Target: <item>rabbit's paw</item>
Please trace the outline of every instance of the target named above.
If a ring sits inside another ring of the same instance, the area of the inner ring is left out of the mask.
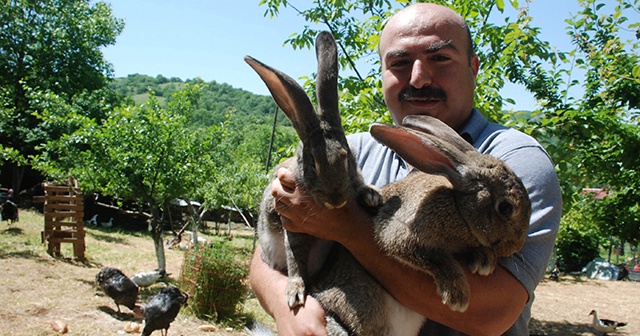
[[[363,188],[359,191],[357,196],[358,198],[358,203],[363,206],[367,208],[377,208],[383,204],[383,197],[380,189],[375,186],[371,185],[367,185],[367,186]]]
[[[287,285],[285,293],[289,307],[292,308],[303,305],[305,300],[305,287],[304,280],[300,277],[290,276]]]
[[[442,299],[443,304],[446,304],[452,311],[456,311],[463,312],[468,308],[469,302],[470,291],[469,284],[464,277],[457,280],[446,281],[448,282],[439,286],[439,293]]]
[[[476,249],[471,252],[469,261],[468,265],[471,272],[474,273],[485,276],[491,274],[495,269],[497,262],[497,258],[496,254],[492,251],[488,249]]]

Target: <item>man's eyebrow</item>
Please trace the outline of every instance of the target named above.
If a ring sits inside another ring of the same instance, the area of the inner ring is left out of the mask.
[[[441,50],[445,48],[452,48],[452,49],[457,51],[457,49],[452,39],[448,39],[444,40],[438,41],[428,46],[425,50],[426,53],[434,53]]]
[[[452,39],[445,39],[447,40],[442,40],[431,44],[424,49],[425,53],[430,54],[435,53],[441,50],[446,48],[450,48],[458,52],[458,50],[454,43]],[[386,60],[394,58],[400,58],[408,56],[409,52],[402,50],[393,50],[386,53],[384,59]]]
[[[393,58],[399,58],[407,56],[409,53],[403,50],[392,50],[394,51],[389,51],[389,52],[385,54],[385,60]]]

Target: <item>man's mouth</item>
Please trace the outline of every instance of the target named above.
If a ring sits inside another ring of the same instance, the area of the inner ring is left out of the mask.
[[[431,87],[426,87],[419,89],[410,86],[400,92],[400,99],[411,103],[418,104],[429,104],[447,100],[446,95],[442,89]]]
[[[442,100],[439,99],[431,98],[426,98],[410,97],[406,97],[405,100],[412,103],[425,104],[436,103]]]

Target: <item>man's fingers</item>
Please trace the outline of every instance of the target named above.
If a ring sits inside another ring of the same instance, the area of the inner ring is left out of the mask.
[[[292,207],[291,206],[291,205],[279,200],[276,200],[275,206],[275,210],[280,213]]]
[[[289,169],[285,168],[279,168],[276,174],[277,179],[280,183],[281,187],[287,192],[291,193],[295,190],[296,186],[296,180],[294,174]]]

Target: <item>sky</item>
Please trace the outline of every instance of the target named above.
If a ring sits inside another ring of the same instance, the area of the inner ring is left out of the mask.
[[[111,4],[114,17],[125,19],[125,28],[114,44],[103,49],[104,56],[114,67],[116,78],[136,73],[152,76],[178,77],[184,80],[199,77],[207,82],[214,81],[262,95],[270,94],[265,85],[244,61],[243,56],[249,55],[297,79],[315,72],[317,66],[313,50],[294,50],[290,45],[284,46],[284,41],[294,33],[301,31],[307,23],[290,7],[282,9],[279,16],[274,18],[264,17],[266,6],[259,6],[259,0],[103,0]],[[530,14],[533,18],[533,24],[541,28],[542,38],[548,40],[552,47],[566,51],[571,46],[565,31],[565,19],[578,11],[577,0],[534,0],[529,4]],[[532,96],[520,87],[509,85],[500,93],[516,100],[518,105],[506,107],[521,110],[534,110],[536,103]],[[296,8],[305,9],[311,6],[312,0],[289,0]],[[526,1],[520,0],[521,6]]]

